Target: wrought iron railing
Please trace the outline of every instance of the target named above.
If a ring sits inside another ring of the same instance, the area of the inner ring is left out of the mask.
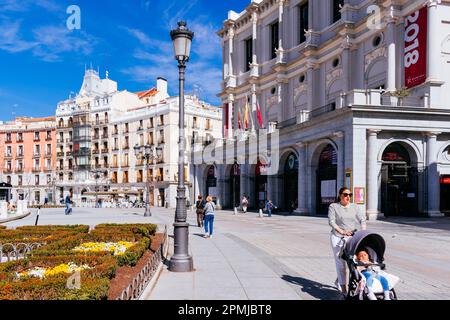
[[[5,262],[15,261],[17,260],[24,259],[27,254],[33,250],[38,248],[45,244],[41,243],[18,243],[14,244],[10,243],[6,243],[4,244],[0,244],[0,263]]]
[[[160,246],[145,265],[136,277],[132,281],[124,291],[118,296],[116,300],[138,300],[157,271],[161,263],[166,259],[165,254],[167,251],[168,242],[167,239],[168,235],[166,226],[164,231],[163,238],[162,242]]]

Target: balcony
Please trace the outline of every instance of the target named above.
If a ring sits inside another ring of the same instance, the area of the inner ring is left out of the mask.
[[[212,126],[206,126],[205,129],[207,131],[212,131],[212,129],[213,131]]]
[[[144,130],[143,126],[139,126],[137,129],[138,133],[140,131],[142,131]]]
[[[57,157],[64,157],[64,152],[57,152]]]
[[[19,174],[23,173],[23,167],[20,167],[16,169],[16,173],[20,173]]]
[[[92,149],[92,154],[99,154],[100,150],[98,149],[94,149],[93,151]]]
[[[72,138],[67,138],[66,141],[66,143],[73,143],[73,142]]]
[[[336,110],[336,104],[337,103],[333,102],[322,107],[318,108],[315,109],[310,112],[310,118],[315,118],[332,111]]]
[[[125,144],[122,149],[124,150],[128,150],[129,149],[129,145],[127,144]]]
[[[63,144],[64,143],[64,139],[57,139],[57,144]]]
[[[35,173],[37,173],[41,171],[40,167],[35,167],[31,170]]]
[[[41,153],[34,153],[33,156],[35,158],[39,158],[41,155]]]
[[[5,159],[12,159],[12,154],[6,154],[5,157]]]
[[[24,141],[23,138],[17,138],[16,141],[18,143],[22,143]],[[8,142],[7,140],[6,142]],[[9,142],[11,142],[10,140]]]
[[[104,133],[104,134],[101,135],[101,139],[108,139],[109,137],[109,135]]]
[[[46,141],[51,141],[52,139],[52,137],[50,136],[46,136],[46,140],[45,138]]]
[[[40,137],[34,137],[34,141],[33,139],[34,142],[39,142],[40,141]]]
[[[120,149],[116,146],[112,148],[112,151],[117,151]]]
[[[102,151],[100,152],[104,153],[108,153],[110,151],[106,148],[104,148],[100,150]]]
[[[45,155],[46,158],[51,157],[52,157],[52,153],[50,152],[46,152]]]
[[[99,134],[95,134],[93,137],[93,140],[99,140],[100,138]]]
[[[73,155],[73,151],[69,151],[67,152],[66,153],[67,158],[68,157],[72,157]]]
[[[118,130],[113,130],[112,135],[118,135],[119,134]]]
[[[4,171],[4,173],[8,174],[12,174],[13,172],[12,168],[6,168]]]
[[[23,158],[24,156],[24,154],[22,153],[18,153],[16,156],[16,158]]]
[[[54,170],[50,167],[45,167],[45,171],[48,172],[50,172]]]
[[[12,143],[12,139],[10,137],[8,140],[8,137],[5,141],[5,143]],[[18,139],[17,142],[19,142]]]

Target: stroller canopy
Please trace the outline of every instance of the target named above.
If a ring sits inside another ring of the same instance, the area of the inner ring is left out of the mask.
[[[378,234],[366,230],[362,230],[355,233],[353,237],[347,241],[344,251],[344,257],[348,258],[356,254],[359,250],[364,250],[368,251],[371,261],[381,263],[384,261],[385,243],[383,237]]]

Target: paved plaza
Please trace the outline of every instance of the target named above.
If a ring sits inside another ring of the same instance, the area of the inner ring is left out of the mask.
[[[202,238],[203,231],[196,226],[195,213],[189,210],[188,217],[190,224],[190,250],[194,259],[195,273],[171,273],[164,267],[155,286],[148,288],[141,299],[166,300],[178,299],[199,300],[207,299],[260,300],[322,300],[339,299],[333,284],[336,277],[329,241],[329,228],[326,217],[290,216],[281,215],[259,218],[256,213],[234,215],[229,211],[216,212],[215,233],[212,239]],[[393,218],[368,222],[368,228],[382,235],[387,243],[386,258],[387,271],[400,277],[401,281],[396,288],[399,299],[450,299],[450,257],[448,249],[450,245],[450,218]],[[167,223],[171,236],[175,210],[154,208],[152,217],[143,217],[143,209],[98,209],[74,208],[74,215],[64,216],[64,209],[43,209],[38,224],[87,224],[93,226],[104,222],[129,223],[152,222],[164,227]],[[10,227],[21,225],[34,225],[36,215],[34,211],[29,217],[5,224]],[[173,247],[173,238],[169,236],[170,248],[169,255]]]

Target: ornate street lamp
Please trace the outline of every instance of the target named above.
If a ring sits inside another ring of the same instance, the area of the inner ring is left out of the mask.
[[[152,163],[154,159],[161,159],[162,155],[162,147],[158,146],[156,149],[156,158],[154,155],[154,151],[153,146],[148,144],[144,146],[139,146],[137,143],[134,147],[135,155],[138,160],[144,160],[145,166],[145,171],[148,175],[148,167],[151,160]],[[144,216],[149,217],[152,215],[150,209],[150,202],[148,177],[147,176],[146,187],[146,196],[145,209]]]
[[[187,220],[186,197],[186,189],[184,183],[184,156],[185,152],[184,115],[184,85],[186,64],[189,60],[191,45],[194,33],[186,27],[186,22],[180,21],[178,24],[178,28],[170,32],[171,38],[173,42],[175,58],[178,62],[179,74],[179,142],[178,177],[177,198],[174,227],[174,254],[171,258],[169,266],[169,270],[173,272],[189,272],[193,271],[193,260],[188,251],[188,246],[189,224],[185,221]]]

